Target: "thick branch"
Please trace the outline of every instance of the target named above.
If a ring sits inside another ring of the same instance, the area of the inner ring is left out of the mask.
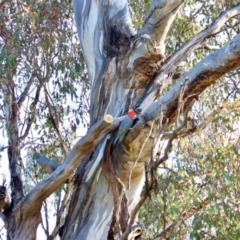
[[[89,131],[87,135],[79,140],[75,145],[70,153],[60,166],[50,175],[45,179],[36,185],[31,191],[21,202],[24,206],[25,213],[24,216],[34,214],[39,211],[41,206],[42,202],[60,186],[65,182],[77,167],[89,153],[91,153],[107,134],[116,130],[119,125],[122,118],[117,118],[113,120],[112,115],[105,115],[104,119],[93,126]]]
[[[219,17],[209,26],[207,28],[196,35],[187,42],[168,59],[163,64],[159,72],[150,84],[146,90],[142,97],[139,101],[138,105],[142,104],[141,108],[144,109],[152,103],[156,97],[159,91],[161,85],[161,89],[166,88],[171,81],[165,82],[166,76],[168,74],[179,65],[179,63],[189,55],[194,49],[199,48],[204,41],[219,32],[227,21],[231,18],[235,16],[240,14],[240,4],[235,7],[227,10],[221,13]]]
[[[184,85],[184,91],[183,95],[184,107],[185,108],[190,104],[193,98],[197,98],[197,96],[203,92],[206,88],[215,83],[217,79],[218,79],[225,74],[230,71],[240,67],[240,34],[233,38],[229,43],[219,50],[210,54],[201,61],[178,81],[167,93],[156,102],[151,105],[144,113],[143,117],[146,121],[150,121],[155,119],[162,118],[164,124],[168,120],[168,125],[172,123],[176,118],[177,114],[178,100],[181,93],[182,95],[182,88]],[[144,122],[139,120],[139,124],[136,124],[132,131],[135,131],[135,136],[137,130],[138,134],[144,126]]]
[[[160,66],[160,62],[164,57],[165,50],[165,46],[164,42],[167,34],[172,23],[177,13],[181,6],[184,1],[182,0],[172,0],[168,1],[160,0],[153,0],[150,8],[149,13],[146,18],[145,22],[142,28],[138,33],[132,45],[130,50],[127,55],[128,61],[127,69],[138,71],[137,79],[138,78],[142,81],[139,76],[139,72],[143,71],[143,77],[145,73],[146,74],[144,82],[149,82],[153,75],[158,71]],[[139,86],[139,79],[138,84]]]
[[[175,119],[174,116],[176,113],[177,101],[179,97],[180,91],[184,83],[185,85],[184,94],[185,106],[186,108],[191,99],[195,98],[208,87],[216,82],[216,80],[228,72],[235,69],[240,67],[240,34],[233,38],[229,43],[219,50],[210,54],[206,57],[200,62],[183,77],[179,80],[175,86],[163,96],[160,100],[155,103],[145,112],[144,117],[147,121],[152,120],[159,117],[162,113],[166,117],[171,119],[171,123]]]
[[[164,43],[166,36],[173,21],[178,11],[182,5],[184,1],[185,0],[152,0],[148,15],[146,17],[144,24],[142,28],[139,32],[138,34],[140,35],[144,35],[145,34],[149,35],[151,39],[157,41],[159,46],[163,48],[164,48]]]

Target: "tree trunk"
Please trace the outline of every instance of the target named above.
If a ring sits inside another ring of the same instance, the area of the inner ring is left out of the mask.
[[[145,180],[145,165],[149,160],[156,140],[166,127],[173,123],[179,115],[186,112],[200,93],[224,74],[240,67],[240,36],[238,35],[221,49],[211,54],[205,58],[181,78],[177,82],[172,88],[159,98],[170,82],[166,76],[175,70],[177,66],[197,45],[217,32],[228,19],[240,12],[240,7],[238,6],[221,15],[217,21],[205,30],[198,34],[164,62],[165,49],[164,42],[169,29],[184,0],[153,1],[142,28],[137,32],[132,28],[127,1],[111,0],[73,0],[77,28],[82,49],[91,82],[90,128],[86,136],[79,140],[62,164],[45,179],[39,183],[23,198],[21,183],[16,180],[20,173],[17,168],[12,168],[12,183],[16,190],[13,194],[13,209],[7,217],[7,225],[10,239],[35,239],[37,227],[41,220],[40,212],[43,201],[48,197],[69,178],[76,168],[74,187],[66,219],[61,231],[61,239],[136,239],[141,233],[141,229],[132,227],[137,217],[137,211],[146,198],[142,191]],[[115,131],[130,107],[138,113],[138,117],[126,136],[120,144],[114,146]],[[20,163],[19,147],[16,151],[9,146],[9,158],[15,162],[15,167]],[[16,130],[13,126],[15,140],[11,138],[10,146],[17,143],[18,135]],[[161,159],[152,165],[156,171]]]
[[[113,116],[120,116],[125,114],[130,107],[139,110],[136,104],[152,78],[160,68],[160,64],[164,54],[163,42],[170,25],[177,11],[181,5],[183,1],[170,1],[166,6],[166,13],[158,16],[158,20],[162,18],[166,24],[157,27],[153,30],[148,24],[148,20],[157,21],[150,13],[143,30],[136,34],[132,27],[128,9],[127,1],[79,1],[74,1],[75,17],[82,48],[87,65],[91,83],[91,125],[98,121],[104,114],[109,113]],[[112,146],[113,137],[109,136],[87,157],[77,171],[74,192],[69,208],[69,212],[64,225],[62,239],[94,239],[97,235],[99,239],[114,239],[118,234],[119,238],[127,227],[130,214],[138,202],[145,179],[145,163],[148,159],[153,145],[155,127],[150,122],[138,135],[134,142],[128,142],[124,139],[123,144],[116,147]],[[161,29],[163,34],[154,34]],[[148,104],[154,101],[154,95]]]
[[[127,234],[130,225],[134,223],[136,206],[139,202],[141,193],[145,180],[145,164],[149,159],[158,128],[165,124],[165,127],[176,119],[180,89],[184,80],[177,85],[175,90],[163,99],[153,104],[160,90],[158,84],[158,90],[152,89],[151,94],[144,92],[151,84],[155,78],[155,87],[157,82],[156,77],[161,65],[161,61],[164,56],[164,40],[174,17],[184,1],[153,1],[142,29],[136,34],[132,28],[128,10],[127,1],[91,1],[85,1],[73,0],[75,17],[82,49],[88,69],[91,82],[91,124],[95,123],[106,113],[116,116],[126,114],[128,108],[133,108],[141,113],[139,119],[133,128],[120,145],[116,147],[112,145],[114,136],[107,136],[77,170],[74,192],[70,205],[69,212],[64,225],[62,239],[91,239],[95,238],[102,239],[135,239],[136,235],[133,230],[131,235]],[[219,69],[218,72],[206,82],[200,85],[201,90],[189,81],[186,85],[184,98],[190,95],[195,97],[189,97],[182,110],[187,108],[198,93],[215,81],[223,72]],[[190,74],[191,78],[195,80],[208,72],[208,68],[201,72]],[[238,65],[237,60],[239,56],[237,53],[232,70]],[[162,115],[162,123],[153,121]],[[168,68],[164,74],[170,73]],[[171,121],[165,121],[169,117]],[[189,51],[190,47],[184,51]]]
[[[8,229],[8,236],[11,239],[16,239],[11,235],[16,231],[9,230],[10,220],[12,217],[12,211],[22,198],[23,196],[22,172],[22,161],[20,153],[20,146],[18,130],[18,126],[19,108],[15,95],[14,85],[11,80],[8,85],[4,85],[3,88],[5,88],[5,98],[6,100],[4,105],[5,113],[6,125],[8,141],[8,155],[9,165],[11,176],[11,180],[10,182],[12,191],[11,194],[11,206],[8,206],[4,211],[6,228]]]

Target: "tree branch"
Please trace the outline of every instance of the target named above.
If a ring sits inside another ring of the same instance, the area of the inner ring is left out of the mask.
[[[67,154],[67,150],[64,141],[63,141],[61,133],[59,129],[59,123],[58,119],[57,112],[54,105],[51,105],[50,101],[49,100],[49,96],[51,99],[51,97],[48,92],[45,83],[44,86],[44,90],[45,98],[49,114],[49,119],[51,122],[59,138],[59,140],[62,152],[65,158]],[[51,109],[53,108],[54,110]]]
[[[168,74],[176,68],[182,60],[186,58],[194,49],[199,48],[203,41],[218,33],[229,19],[235,16],[240,14],[240,4],[236,6],[221,13],[219,17],[209,26],[204,30],[199,33],[192,38],[186,43],[169,58],[163,63],[161,68],[157,75],[153,79],[136,105],[141,105],[141,109],[146,109],[154,100],[157,96],[161,86],[161,91],[167,87],[171,83],[171,79],[168,80],[170,81],[166,81],[166,75]]]
[[[22,105],[28,95],[30,89],[33,83],[35,78],[35,74],[32,74],[26,86],[19,99],[18,103],[18,107],[21,108]]]
[[[138,35],[143,35],[145,34],[149,35],[151,39],[157,41],[160,48],[163,48],[165,51],[164,43],[166,36],[173,21],[178,11],[184,2],[184,0],[167,0],[169,1],[161,0],[152,0],[149,12],[146,17],[142,28],[138,33]]]
[[[196,131],[200,131],[207,127],[210,123],[217,119],[220,113],[226,115],[228,114],[230,109],[233,111],[239,111],[240,105],[240,101],[238,98],[236,101],[232,102],[226,102],[220,103],[218,107],[211,113],[207,116],[198,124],[192,124],[191,128],[186,128],[179,132],[177,136],[178,139],[181,138],[194,134]],[[162,140],[167,139],[169,139],[172,135],[174,133],[170,132],[165,132],[161,137]],[[193,120],[194,122],[196,121],[198,121],[194,119],[190,119]],[[222,112],[226,111],[225,112],[225,113]]]
[[[136,83],[132,85],[138,85],[137,86],[141,89],[145,89],[145,84],[149,82],[160,67],[160,62],[164,57],[165,50],[165,46],[164,42],[167,34],[172,23],[178,11],[182,5],[183,0],[178,0],[176,1],[172,0],[168,1],[158,0],[153,0],[150,9],[149,13],[142,28],[135,37],[130,49],[125,58],[125,62],[127,62],[127,69],[131,71],[136,72],[133,77],[133,78]],[[134,91],[138,88],[135,86]]]
[[[197,208],[195,207],[190,208],[189,210],[184,212],[181,216],[180,218],[175,221],[170,225],[163,231],[156,236],[155,235],[154,240],[161,240],[169,238],[174,229],[175,228],[179,226],[183,221],[185,221],[193,216],[197,213],[205,206],[209,204],[209,200],[207,197],[199,202],[199,206]]]
[[[188,56],[190,52],[199,47],[199,43],[200,44],[208,38],[218,33],[229,19],[235,16],[240,14],[240,4],[236,6],[221,13],[218,18],[215,19],[212,24],[192,38],[186,43],[169,58],[163,65],[159,73],[163,72],[166,74],[168,73],[170,69],[173,69],[173,66],[177,66],[180,62]],[[162,81],[162,80],[159,75],[156,80],[157,82]]]
[[[216,80],[228,72],[235,69],[240,67],[240,35],[237,35],[227,44],[219,50],[210,54],[201,61],[193,68],[173,86],[171,90],[169,91],[162,97],[156,102],[151,105],[146,111],[143,116],[146,121],[149,121],[158,118],[162,113],[166,121],[167,118],[172,120],[169,123],[173,122],[176,118],[177,102],[182,84],[186,83],[184,94],[185,107],[187,107],[193,98],[195,98],[208,87],[216,82]]]
[[[42,88],[42,85],[39,85],[37,88],[37,89],[34,100],[31,104],[31,109],[30,118],[29,116],[28,121],[26,129],[24,133],[19,139],[22,140],[26,138],[27,137],[30,130],[33,122],[34,122],[36,113],[36,106],[39,100],[41,88]]]
[[[63,199],[61,203],[61,206],[57,214],[56,220],[56,224],[50,236],[50,239],[54,239],[57,235],[58,234],[61,222],[60,221],[63,213],[67,205],[70,200],[70,194],[73,187],[73,183],[71,180],[67,186],[66,192]]]
[[[225,74],[240,67],[240,35],[237,35],[222,48],[208,55],[187,73],[165,94],[158,101],[153,103],[149,107],[149,103],[147,103],[148,108],[142,116],[140,116],[138,121],[131,130],[127,136],[128,142],[132,142],[140,133],[145,126],[147,122],[161,117],[163,120],[162,124],[165,124],[167,120],[167,126],[174,122],[177,116],[178,102],[179,97],[181,93],[181,88],[185,83],[184,95],[182,100],[185,101],[184,108],[187,108],[189,104],[191,104],[192,99],[196,98],[208,87],[215,83],[217,79],[218,79]]]
[[[27,217],[25,216],[34,214],[40,210],[43,201],[68,179],[69,177],[77,167],[89,153],[95,149],[98,144],[111,132],[115,131],[118,127],[122,118],[117,118],[113,120],[112,115],[105,115],[104,119],[94,125],[89,131],[87,135],[79,140],[75,145],[72,150],[66,158],[58,168],[51,174],[45,179],[37,184],[26,196],[21,202],[18,206],[22,206],[24,210],[23,218]]]

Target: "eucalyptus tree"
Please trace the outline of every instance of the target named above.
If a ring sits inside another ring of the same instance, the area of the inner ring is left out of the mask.
[[[81,47],[90,82],[90,127],[86,135],[77,142],[70,152],[64,146],[65,142],[54,120],[53,125],[57,130],[59,143],[62,148],[62,155],[66,154],[64,161],[47,177],[35,185],[25,196],[22,189],[20,153],[20,137],[17,133],[17,116],[21,101],[16,99],[6,100],[5,106],[14,111],[12,115],[5,114],[6,123],[15,118],[14,124],[6,126],[10,135],[15,137],[9,142],[8,152],[14,146],[17,161],[10,161],[12,181],[12,206],[8,213],[3,214],[10,239],[35,239],[37,227],[41,221],[40,211],[44,201],[68,180],[73,187],[65,221],[59,232],[62,239],[136,239],[142,235],[145,227],[153,223],[137,224],[137,213],[152,191],[157,189],[158,167],[167,160],[174,141],[186,127],[186,134],[191,135],[198,129],[188,115],[193,106],[200,106],[201,94],[226,74],[236,71],[240,66],[240,38],[237,27],[240,5],[233,1],[209,3],[178,0],[163,1],[153,0],[144,19],[133,26],[130,12],[135,10],[137,3],[147,6],[146,1],[133,2],[129,5],[127,1],[83,0],[74,0],[73,4],[75,20]],[[182,221],[195,215],[210,200],[205,197],[199,206],[181,214],[168,226],[164,220],[160,231],[154,236],[159,239],[169,237]],[[134,109],[138,116],[128,133],[120,144],[114,145],[115,133],[129,108]],[[230,38],[228,42],[224,39],[215,50],[216,37],[227,32]],[[5,98],[12,95],[5,91],[8,81],[2,87]],[[164,141],[161,152],[156,147]],[[166,205],[168,195],[164,195],[165,199],[161,204]],[[48,48],[42,47],[41,53],[48,52]],[[207,18],[203,18],[207,10],[211,10]],[[44,85],[44,78],[37,89]],[[55,238],[56,231],[48,239]],[[32,76],[40,77],[38,72]],[[199,50],[207,50],[199,54]],[[184,156],[184,151],[178,154]],[[48,97],[45,104],[49,104]],[[49,114],[51,118],[51,108]]]
[[[25,1],[19,2],[5,1],[0,3],[0,77],[0,111],[1,145],[0,150],[2,157],[0,166],[9,165],[9,175],[6,171],[1,189],[2,202],[1,207],[1,217],[8,229],[7,222],[11,215],[14,208],[18,203],[35,184],[46,176],[45,172],[37,166],[33,156],[36,150],[50,157],[59,162],[65,157],[76,135],[76,126],[88,123],[84,119],[87,115],[88,107],[87,94],[89,87],[87,76],[82,58],[75,28],[73,28],[73,11],[68,2],[64,1],[60,5],[56,0],[49,3],[38,1]],[[57,221],[59,223],[64,207],[54,206],[58,213]],[[44,224],[45,235],[58,235],[56,229],[52,234],[48,228],[48,224]],[[47,211],[43,215],[47,222],[48,214],[46,202],[43,209]],[[76,84],[82,92],[81,96],[76,95]],[[62,200],[57,191],[58,202]],[[67,120],[70,124],[66,125]]]

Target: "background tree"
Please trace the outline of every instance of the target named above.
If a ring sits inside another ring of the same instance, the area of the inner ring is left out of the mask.
[[[56,2],[46,3],[29,1],[21,3],[5,2],[1,4],[1,60],[2,70],[1,75],[2,113],[8,140],[8,157],[11,176],[11,208],[1,213],[10,239],[35,239],[37,227],[41,221],[40,211],[43,205],[47,213],[46,200],[53,192],[59,200],[56,206],[56,226],[50,234],[47,221],[44,227],[48,239],[55,238],[61,223],[61,217],[66,218],[59,234],[65,239],[92,239],[97,236],[101,239],[137,239],[146,227],[150,229],[144,236],[158,239],[170,237],[179,237],[189,233],[198,238],[212,234],[211,227],[215,228],[215,235],[227,237],[229,227],[218,229],[217,218],[225,215],[235,223],[231,236],[238,238],[237,218],[235,213],[237,202],[226,203],[227,196],[237,198],[237,160],[239,141],[235,136],[239,113],[238,88],[238,69],[240,65],[240,37],[238,31],[240,5],[233,1],[210,2],[172,1],[132,1],[129,6],[127,1],[87,1],[74,0],[73,4],[77,29],[88,75],[85,69],[72,27],[71,10],[66,2],[60,4]],[[36,146],[38,151],[58,161],[60,165],[48,176],[38,183],[40,170],[36,171],[36,165],[30,161],[35,153]],[[129,108],[134,108],[139,116],[122,143],[114,146],[115,131]],[[84,113],[88,108],[86,97],[88,89],[87,75],[90,81],[90,121],[88,133],[77,142],[70,152],[70,147],[76,127],[80,122],[87,124]],[[24,189],[22,173],[28,174],[34,181]],[[21,161],[24,148],[28,153],[28,161]],[[145,206],[140,213],[140,223],[137,223],[137,213],[145,201]],[[164,164],[169,157],[172,150],[170,167]],[[59,189],[68,179],[69,185]],[[149,7],[148,13],[143,19],[143,13]],[[71,192],[71,202],[65,209]],[[61,198],[62,190],[66,191],[65,197]],[[77,103],[68,106],[69,100]],[[180,224],[190,219],[190,224]],[[224,189],[231,187],[231,194]],[[132,25],[130,13],[136,29]]]
[[[60,4],[56,1],[49,3],[44,3],[40,1],[27,1],[19,2],[5,1],[0,3],[1,17],[0,31],[1,51],[0,59],[1,65],[0,73],[1,77],[0,83],[1,117],[0,125],[4,137],[8,139],[8,144],[1,147],[1,151],[7,150],[9,159],[2,159],[2,165],[9,161],[10,175],[10,183],[8,189],[11,196],[12,207],[42,179],[47,177],[46,172],[37,166],[35,159],[35,150],[54,159],[59,164],[68,153],[73,140],[80,136],[74,131],[74,126],[88,125],[88,99],[87,94],[89,87],[87,75],[77,40],[76,31],[73,27],[73,13],[68,1],[64,1]],[[56,235],[60,224],[60,217],[64,217],[62,213],[67,200],[60,196],[61,191],[55,193],[54,206],[57,224],[56,229],[50,232],[48,220],[50,207],[44,202],[44,229],[47,236]],[[78,132],[83,137],[85,130]],[[83,94],[76,94],[79,90]]]

